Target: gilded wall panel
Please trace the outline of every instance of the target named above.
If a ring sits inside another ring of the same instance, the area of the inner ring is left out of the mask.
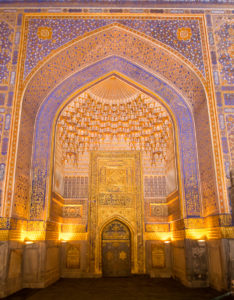
[[[66,218],[81,218],[82,216],[82,206],[78,205],[72,205],[70,206],[64,206],[63,209],[63,217]]]
[[[91,261],[95,261],[95,266],[90,266],[92,271],[99,272],[100,250],[100,232],[103,225],[116,218],[131,225],[131,229],[137,238],[133,240],[131,245],[135,252],[133,259],[134,267],[135,271],[139,273],[144,272],[144,254],[143,231],[143,215],[142,190],[141,167],[140,153],[136,151],[114,151],[110,152],[106,151],[93,151],[90,158],[91,166],[90,173],[91,177],[90,190],[90,208],[89,225],[90,231]]]
[[[73,246],[75,245],[69,245],[66,252],[66,268],[71,269],[79,269],[80,267],[80,247],[79,245]]]
[[[164,268],[165,266],[165,246],[163,244],[161,245],[152,244],[151,247],[151,254],[152,268]]]
[[[28,218],[29,200],[29,192],[30,184],[25,176],[19,176],[16,181],[15,192],[17,196],[16,195],[15,200],[13,208],[13,216],[16,217],[27,219]]]

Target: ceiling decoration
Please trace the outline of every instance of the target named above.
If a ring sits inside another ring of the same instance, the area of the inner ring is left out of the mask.
[[[64,165],[78,165],[79,159],[79,154],[83,154],[85,151],[98,150],[102,142],[106,139],[113,140],[125,140],[129,145],[129,149],[134,150],[141,150],[150,155],[152,164],[161,163],[165,161],[167,157],[168,146],[171,135],[170,127],[172,126],[170,118],[164,107],[151,98],[135,90],[122,81],[117,79],[108,79],[106,83],[103,83],[87,92],[79,96],[66,106],[60,115],[57,124],[57,144],[62,151],[62,161]],[[113,89],[113,96],[112,101],[107,99],[111,98],[111,91],[108,87],[108,83]],[[129,99],[134,99],[126,101],[123,95],[128,95]],[[118,92],[116,87],[122,91]]]
[[[114,76],[111,77],[97,84],[88,91],[89,94],[91,98],[95,99],[97,101],[104,102],[110,104],[122,103],[126,103],[136,99],[139,96],[140,92],[122,80]]]

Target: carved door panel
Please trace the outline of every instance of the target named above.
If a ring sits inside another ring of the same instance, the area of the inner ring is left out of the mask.
[[[128,227],[116,220],[106,226],[103,231],[102,238],[102,262],[103,276],[108,277],[116,277],[129,276],[131,273],[131,258],[130,233]]]

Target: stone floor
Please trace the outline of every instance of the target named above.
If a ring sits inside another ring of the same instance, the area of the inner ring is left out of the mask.
[[[143,276],[135,276],[137,277],[125,278],[111,278],[89,279],[61,279],[54,284],[44,289],[24,289],[4,299],[11,300],[21,300],[25,299],[36,300],[145,300],[143,299],[152,300],[186,300],[225,299],[223,300],[234,299],[231,296],[227,297],[222,297],[223,293],[218,292],[210,288],[194,289],[187,288],[180,284],[179,282],[172,279],[154,279]]]

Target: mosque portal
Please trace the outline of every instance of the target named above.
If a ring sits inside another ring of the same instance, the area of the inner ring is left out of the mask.
[[[64,275],[84,276],[87,272],[90,276],[126,276],[132,274],[154,274],[159,266],[163,266],[166,274],[170,275],[170,265],[163,247],[149,241],[145,242],[146,236],[156,235],[160,236],[161,244],[170,239],[169,222],[180,215],[179,194],[176,153],[175,131],[172,119],[168,111],[160,100],[148,95],[119,77],[112,75],[79,95],[65,105],[58,117],[56,125],[53,179],[53,187],[50,213],[52,219],[61,221],[61,227],[60,238],[63,242],[63,261],[67,261],[69,243],[78,248],[81,262],[79,269],[64,267]],[[150,257],[146,255],[146,251],[151,252]],[[164,229],[157,230],[161,225]]]
[[[24,288],[44,288],[62,278],[74,278],[74,282],[81,283],[80,277],[93,283],[99,277],[101,282],[121,282],[121,277],[128,282],[138,282],[139,278],[156,278],[152,282],[166,278],[175,278],[188,287],[211,287],[219,291],[231,289],[234,281],[234,203],[233,152],[233,84],[231,60],[233,56],[232,37],[232,0],[202,0],[170,1],[166,0],[138,1],[29,0],[25,1],[0,0],[0,235],[0,299]]]

